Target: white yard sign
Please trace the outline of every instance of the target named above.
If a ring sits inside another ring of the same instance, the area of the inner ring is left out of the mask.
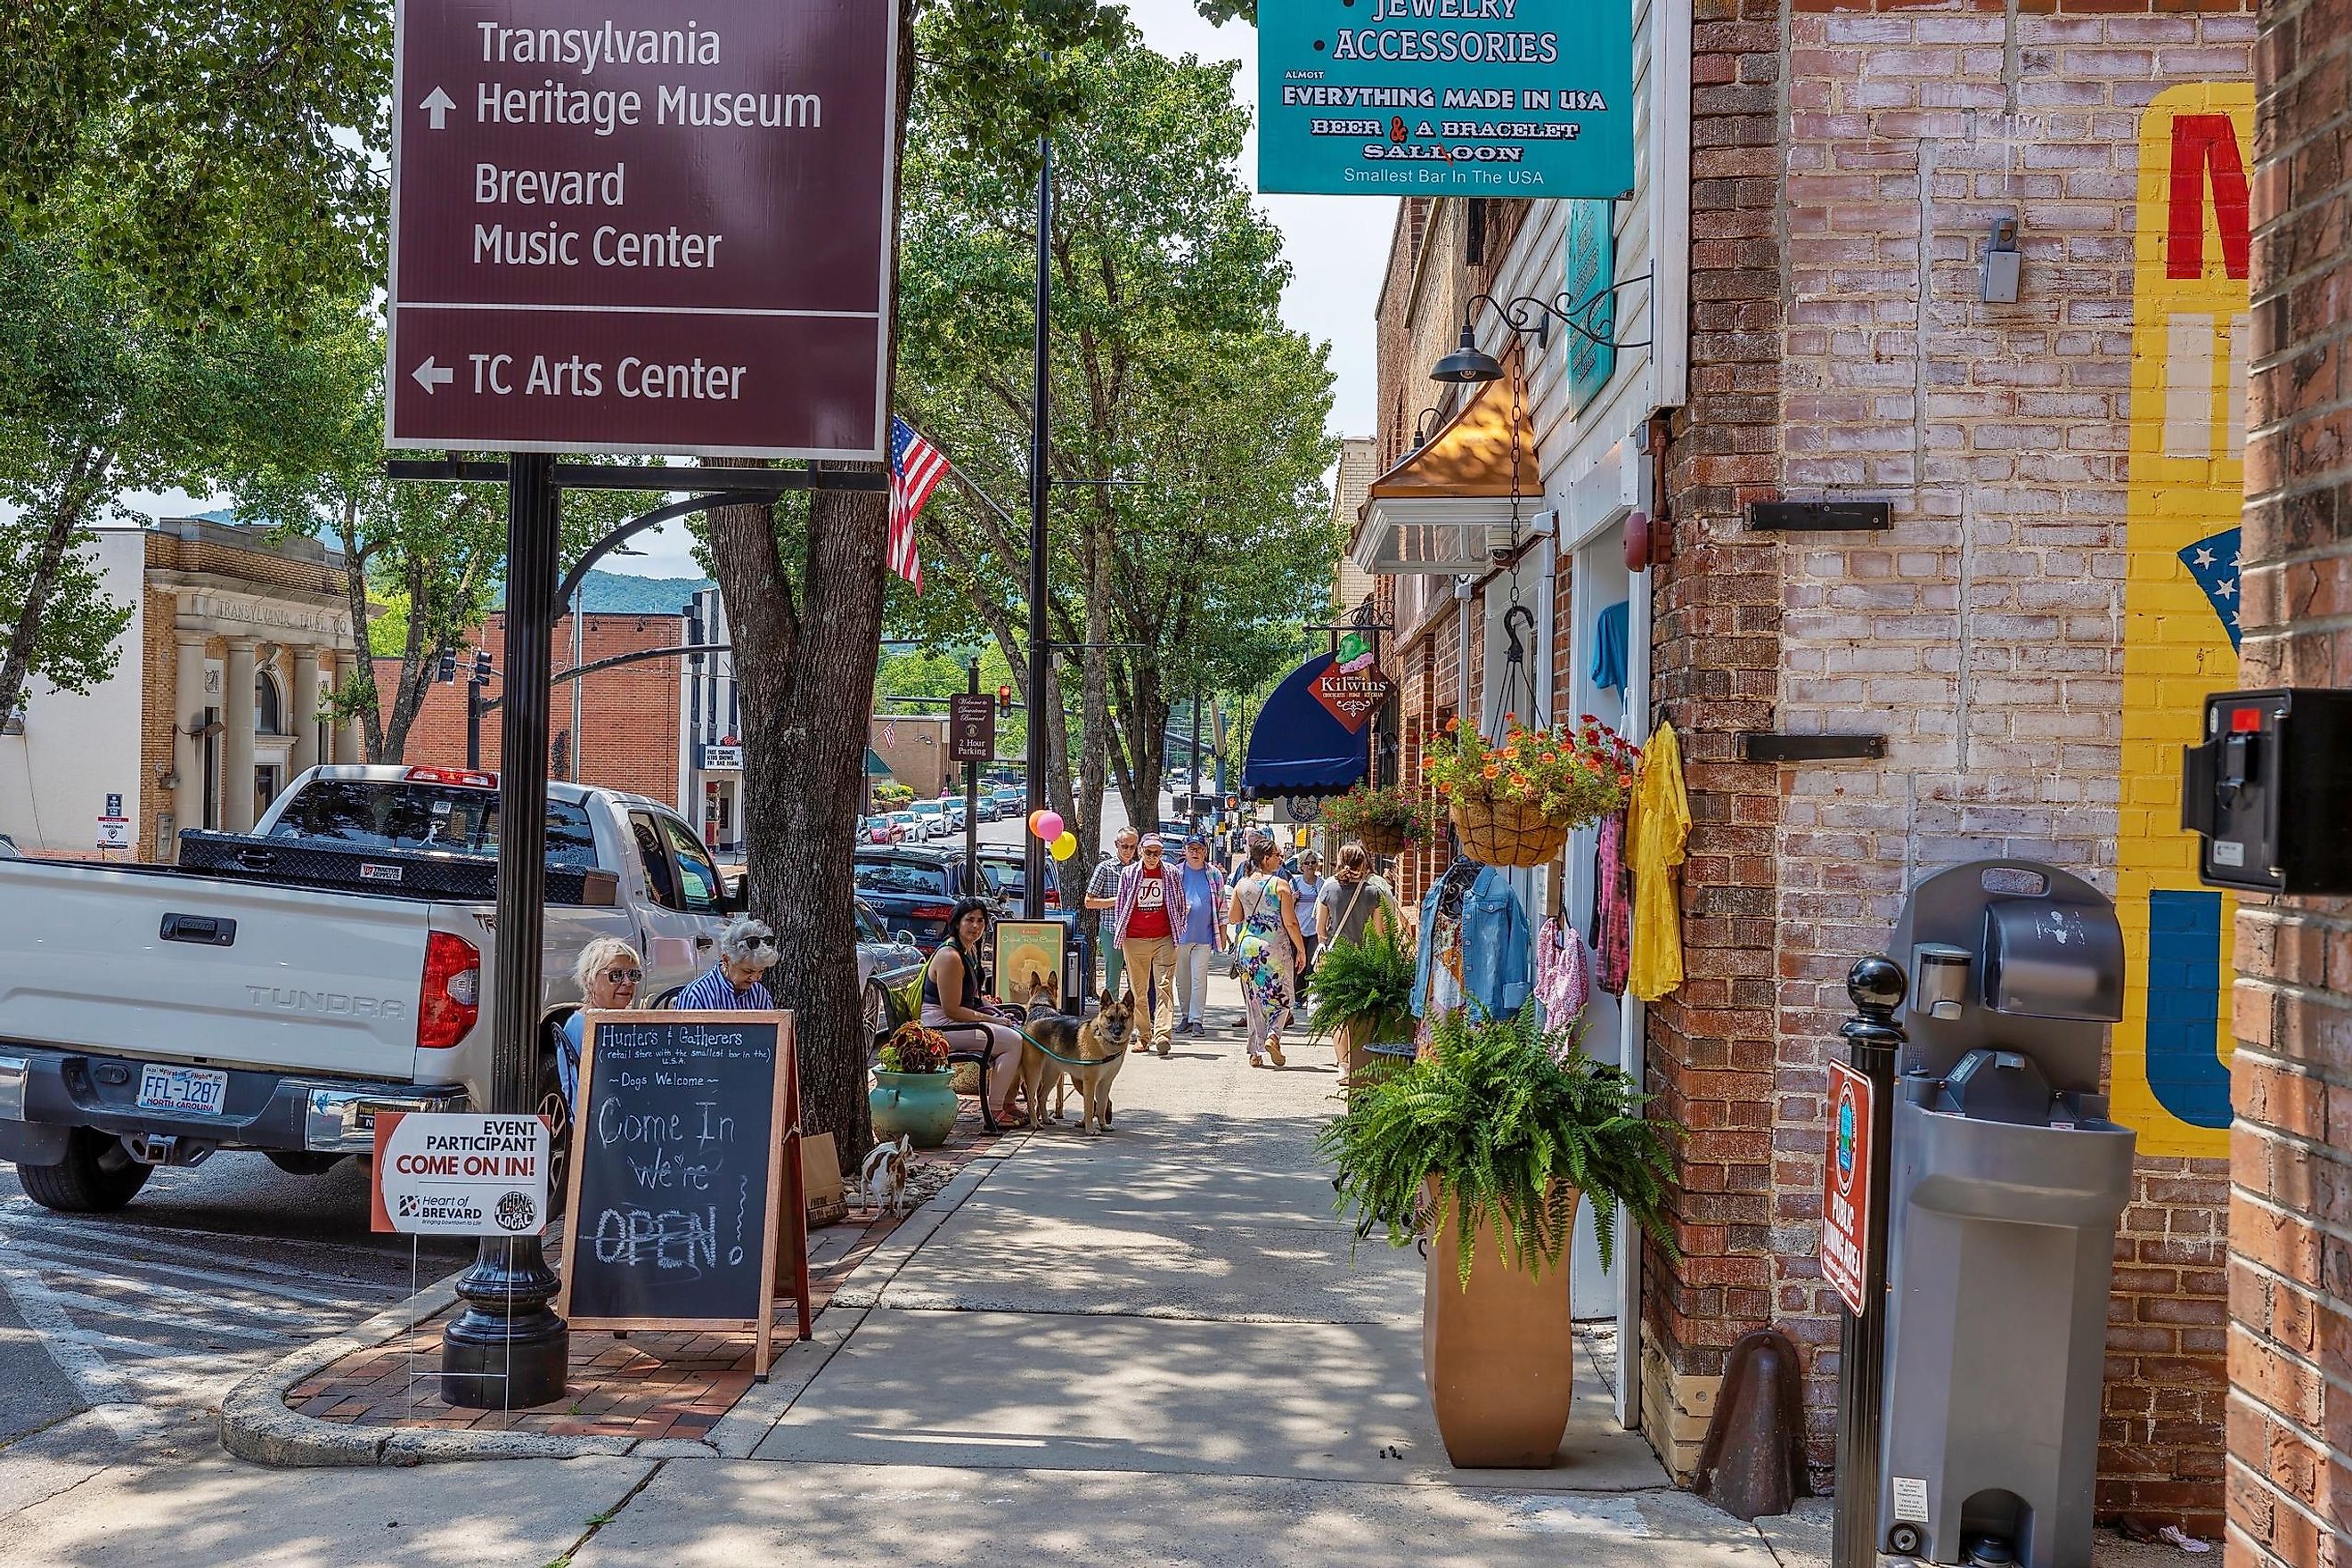
[[[376,1116],[373,1229],[381,1232],[446,1236],[516,1236],[541,1234],[547,1219],[551,1140],[548,1126],[540,1117],[471,1113],[408,1113],[385,1111]]]

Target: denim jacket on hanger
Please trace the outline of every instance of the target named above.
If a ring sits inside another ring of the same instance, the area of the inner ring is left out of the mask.
[[[1462,903],[1464,979],[1465,998],[1475,1001],[1488,1017],[1514,1016],[1528,1001],[1531,989],[1531,927],[1506,871],[1489,865],[1482,869]],[[1442,879],[1433,884],[1423,902],[1412,1009],[1415,1017],[1423,1016],[1430,988],[1433,929]]]

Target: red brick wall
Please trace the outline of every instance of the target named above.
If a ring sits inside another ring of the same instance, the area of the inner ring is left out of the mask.
[[[2244,898],[2239,917],[2229,1247],[2230,1363],[2227,1563],[2230,1568],[2300,1568],[2352,1564],[2352,900]],[[2242,686],[2352,684],[2352,447],[2345,344],[2352,319],[2352,269],[2346,266],[2347,211],[2352,211],[2352,14],[2340,0],[2267,0],[2260,16],[2253,203],[2252,364],[2243,531]]]
[[[650,659],[585,676],[582,700],[584,742],[578,752],[580,783],[635,793],[675,806],[677,789],[681,660],[674,657]],[[418,765],[464,766],[466,757],[466,688],[463,658],[458,683],[432,685],[409,736],[403,761]],[[681,616],[594,614],[584,616],[582,662],[586,663],[635,650],[676,646],[685,641]],[[569,682],[554,687],[549,727],[551,756],[559,736],[567,736],[572,721]],[[482,766],[498,768],[502,709],[494,709],[482,719]],[[495,666],[503,670],[504,623],[502,614],[493,614],[471,642],[490,649]],[[571,617],[560,619],[551,642],[553,670],[560,674],[572,665]],[[388,707],[394,665],[377,661],[378,683]],[[502,696],[503,683],[494,679],[487,695]]]
[[[1690,397],[1668,430],[1664,515],[1671,521],[1673,557],[1651,572],[1653,710],[1678,731],[1693,820],[1682,882],[1685,984],[1647,1009],[1647,1084],[1663,1111],[1690,1129],[1681,1152],[1674,1226],[1680,1259],[1649,1247],[1643,1265],[1644,1322],[1653,1348],[1679,1377],[1719,1376],[1725,1350],[1746,1330],[1774,1321],[1770,1237],[1787,1216],[1775,1214],[1775,1105],[1782,1087],[1801,1098],[1819,1090],[1810,1074],[1782,1086],[1776,1072],[1773,826],[1781,805],[1774,770],[1738,762],[1735,731],[1769,728],[1780,661],[1778,548],[1740,528],[1744,502],[1773,494],[1779,480],[1779,405],[1782,278],[1777,143],[1782,122],[1780,6],[1772,0],[1698,0],[1694,34],[1690,289]],[[1819,1341],[1802,1314],[1788,1325],[1798,1338]],[[1644,1411],[1654,1440],[1664,1413]],[[1782,1304],[1811,1311],[1811,1297]]]

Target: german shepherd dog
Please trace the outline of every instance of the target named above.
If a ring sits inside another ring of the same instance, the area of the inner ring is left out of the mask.
[[[1050,1082],[1057,1091],[1055,1116],[1059,1119],[1061,1081],[1066,1078],[1077,1085],[1082,1098],[1082,1131],[1106,1133],[1112,1129],[1111,1086],[1120,1068],[1135,1031],[1133,994],[1116,998],[1107,990],[1101,994],[1099,1011],[1087,1021],[1032,1005],[1026,1026],[1034,1042],[1024,1041],[1022,1056],[1024,1085],[1034,1120],[1041,1120],[1045,1089]]]

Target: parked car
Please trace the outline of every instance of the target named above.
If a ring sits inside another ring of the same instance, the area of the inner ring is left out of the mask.
[[[1002,846],[982,846],[978,856],[982,877],[988,882],[992,893],[1009,909],[1017,911],[1022,908],[1026,888],[1024,851],[1020,847]],[[1060,908],[1060,895],[1057,879],[1049,875],[1045,886],[1045,908],[1050,911]]]
[[[891,822],[898,831],[898,836],[894,842],[916,843],[929,837],[923,817],[914,811],[902,809],[889,814]]]
[[[945,805],[937,799],[913,802],[909,809],[918,818],[920,824],[920,839],[927,840],[945,836],[947,831]]]
[[[499,797],[495,773],[395,765],[341,765],[309,769],[273,804],[251,835],[184,833],[177,867],[0,859],[0,1078],[13,1086],[0,1114],[0,1152],[35,1201],[66,1212],[107,1212],[130,1202],[157,1165],[194,1165],[221,1150],[259,1150],[289,1173],[314,1173],[372,1148],[377,1110],[447,1110],[489,1104]],[[696,833],[667,806],[640,796],[558,782],[548,784],[545,941],[541,1020],[548,1037],[579,1006],[572,959],[594,936],[619,935],[643,951],[648,1003],[674,994],[709,964],[719,930],[739,904]],[[562,1138],[568,1120],[549,1050],[534,1099]]]
[[[978,820],[983,824],[1001,820],[1003,815],[992,796],[983,794],[977,797],[975,807]]]
[[[887,815],[865,817],[861,822],[858,837],[859,844],[885,845],[899,842],[904,838],[905,830]]]
[[[853,857],[853,878],[856,892],[889,931],[910,932],[916,946],[928,952],[944,938],[946,922],[954,903],[970,894],[961,853],[916,843],[887,847],[860,847]]]
[[[868,1035],[877,1042],[897,1027],[919,1016],[921,982],[925,963],[923,952],[909,940],[900,940],[908,933],[892,931],[874,908],[861,898],[856,903],[858,974],[862,1011]]]

